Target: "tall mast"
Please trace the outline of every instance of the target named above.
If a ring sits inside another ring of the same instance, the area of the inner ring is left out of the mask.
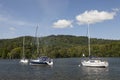
[[[89,21],[88,23],[88,44],[89,56],[91,55],[90,43],[90,37],[89,26]]]
[[[37,44],[36,42],[37,46],[37,52],[39,55],[39,40],[37,32],[38,32],[38,25],[36,28],[36,40]]]
[[[23,58],[25,58],[24,49],[24,48],[25,36],[23,38]]]

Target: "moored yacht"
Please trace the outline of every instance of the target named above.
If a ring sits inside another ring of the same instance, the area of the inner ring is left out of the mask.
[[[51,59],[46,56],[40,56],[40,55],[39,51],[40,53],[39,48],[39,38],[37,36],[38,27],[37,25],[36,32],[36,37],[37,41],[36,39],[37,45],[37,54],[39,54],[39,57],[36,59],[31,59],[29,63],[31,65],[41,65],[45,64],[49,65],[53,65],[53,59]]]
[[[108,67],[108,62],[104,60],[97,58],[87,58],[89,59],[85,59],[81,60],[81,62],[82,66],[91,67],[96,67],[103,68]]]
[[[29,60],[25,58],[25,53],[24,52],[25,50],[24,49],[25,37],[23,37],[23,50],[22,59],[20,59],[20,63],[26,64],[30,61]]]
[[[89,57],[88,58],[83,58],[81,61],[82,66],[89,67],[100,67],[104,68],[109,66],[109,63],[106,61],[99,58],[90,57],[91,56],[90,45],[90,41],[89,28],[89,23],[88,25],[88,45]],[[85,56],[85,55],[84,54],[84,56]]]
[[[53,59],[51,59],[46,56],[43,56],[39,57],[40,58],[30,60],[30,65],[41,65],[45,64],[49,65],[53,65]]]

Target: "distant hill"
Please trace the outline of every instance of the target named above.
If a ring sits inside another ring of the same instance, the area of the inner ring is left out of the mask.
[[[25,36],[25,54],[27,58],[34,58],[38,56],[43,55],[55,58],[64,57],[81,57],[83,53],[87,56],[88,56],[88,50],[87,43],[88,45],[87,37],[83,36],[79,36],[65,35],[49,35],[51,36],[41,37],[39,39],[39,53],[36,53],[36,38],[31,36]],[[112,40],[100,39],[92,38],[91,41],[91,51],[92,55],[102,57],[120,57],[120,40]],[[23,37],[17,37],[19,38],[9,39],[1,39],[0,42],[0,58],[21,58],[22,56],[22,51]]]

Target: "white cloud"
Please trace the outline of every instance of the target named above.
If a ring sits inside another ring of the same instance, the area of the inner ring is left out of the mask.
[[[16,26],[14,25],[21,26],[33,26],[34,24],[26,21],[22,21],[14,18],[12,16],[8,16],[6,15],[0,14],[0,23],[4,23],[7,24],[12,25]]]
[[[73,27],[72,25],[72,21],[63,19],[64,20],[58,20],[58,21],[53,23],[53,27],[56,28],[62,28]]]
[[[12,31],[13,31],[17,30],[13,27],[10,27],[11,32]]]
[[[15,33],[16,28],[12,27],[11,27],[8,29],[12,32],[10,33]]]
[[[33,26],[31,23],[23,21],[21,21],[17,20],[19,21],[15,20],[17,21],[13,20],[12,21],[8,21],[8,23],[21,26]]]
[[[120,10],[120,8],[113,8],[112,10],[115,12],[119,12]]]
[[[77,20],[79,25],[84,24],[88,24],[89,21],[89,24],[93,24],[99,22],[106,21],[104,20],[109,20],[113,19],[116,14],[117,13],[113,11],[113,12],[100,11],[96,10],[92,10],[90,11],[86,11],[83,13],[77,16],[76,15],[76,20]]]

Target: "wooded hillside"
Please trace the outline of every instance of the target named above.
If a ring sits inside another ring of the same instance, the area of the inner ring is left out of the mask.
[[[51,58],[68,57],[81,57],[83,53],[87,56],[88,56],[88,48],[87,37],[83,36],[79,36],[63,35],[52,35],[50,36],[44,37],[40,37],[39,40],[39,53],[37,53],[37,47],[36,38],[29,36],[25,36],[25,56],[28,58],[35,58],[41,55],[46,56],[53,57]],[[110,40],[100,39],[92,38],[91,41],[91,52],[93,56],[104,57],[120,57],[120,40]],[[23,41],[23,37],[17,37],[19,38],[9,39],[1,39],[0,42],[0,58],[21,58],[22,56]]]

